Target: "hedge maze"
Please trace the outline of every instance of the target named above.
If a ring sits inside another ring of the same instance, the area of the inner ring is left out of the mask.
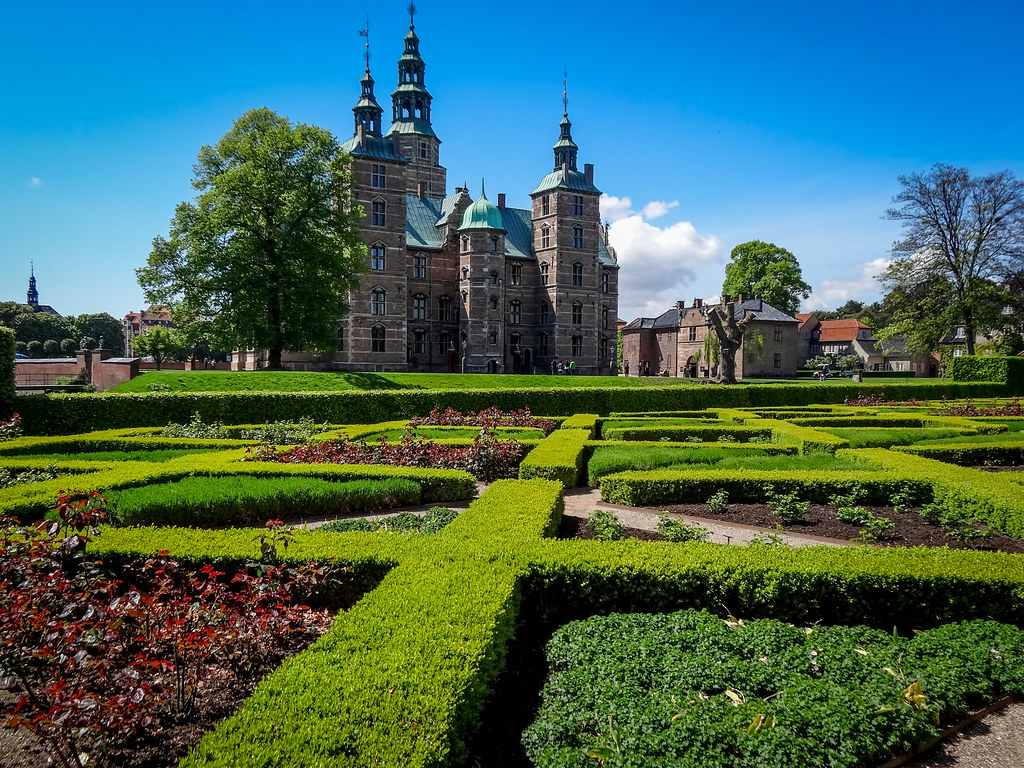
[[[983,463],[1021,465],[1024,423],[1009,417],[941,417],[924,408],[852,407],[816,404],[803,408],[776,402],[693,409],[655,401],[647,411],[626,392],[621,410],[584,413],[565,406],[544,413],[565,418],[548,437],[525,433],[528,452],[519,467],[519,479],[494,481],[461,515],[436,534],[413,536],[388,531],[331,533],[297,529],[286,560],[345,563],[373,587],[314,644],[266,678],[237,713],[208,733],[182,766],[459,766],[472,758],[479,721],[503,692],[495,690],[515,637],[550,631],[568,620],[616,611],[662,613],[690,607],[799,624],[865,624],[889,632],[931,628],[946,622],[984,618],[1024,625],[1024,569],[1019,555],[949,549],[744,547],[699,543],[564,540],[557,538],[566,489],[588,484],[590,459],[607,449],[666,455],[667,467],[608,472],[598,478],[602,500],[634,506],[704,499],[724,488],[732,499],[762,499],[768,489],[814,500],[853,490],[882,503],[898,492],[909,493],[916,501],[965,507],[972,518],[1024,539],[1024,497],[1018,473],[972,470]],[[111,494],[199,480],[303,480],[335,486],[358,481],[401,481],[395,502],[430,504],[475,499],[477,479],[458,470],[365,465],[285,464],[245,460],[250,440],[167,438],[122,422],[118,428],[72,435],[24,437],[0,443],[0,469],[10,476],[50,469],[57,476],[0,490],[0,512],[30,521],[48,512],[58,491],[69,487]],[[135,508],[132,527],[107,527],[88,549],[96,557],[141,558],[164,550],[185,563],[212,563],[225,571],[254,557],[253,529],[235,526],[247,517],[214,505],[200,509],[187,493],[178,502],[147,513],[145,503]],[[296,522],[338,503],[299,484],[272,497],[255,493],[263,508]],[[846,430],[945,431],[954,436],[931,444],[853,449]],[[404,406],[369,424],[334,421],[331,430],[312,439],[369,437],[404,427]],[[772,461],[827,456],[843,470],[756,469],[759,457]],[[756,462],[740,470],[716,468],[714,462],[676,460],[702,450]],[[81,412],[71,423],[94,423],[98,416]],[[137,460],[142,452],[162,453],[159,461]],[[453,446],[470,442],[461,434],[444,440]],[[143,394],[142,405],[172,401]],[[500,405],[515,395],[490,392]]]

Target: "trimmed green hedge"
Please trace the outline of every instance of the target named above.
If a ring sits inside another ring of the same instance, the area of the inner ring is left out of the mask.
[[[4,326],[0,326],[0,420],[8,420],[14,411],[14,404],[16,392],[15,385],[15,335],[14,331]]]
[[[191,476],[172,483],[154,484],[113,492],[108,499],[113,514],[125,525],[173,525],[193,527],[217,527],[225,525],[261,524],[270,519],[287,519],[347,514],[354,511],[393,507],[402,504],[415,506],[421,502],[421,487],[413,481],[397,479],[366,481],[332,482],[310,477],[260,478],[244,475],[233,475],[214,478]]]
[[[543,616],[553,621],[610,610],[671,610],[689,607],[727,608],[744,617],[771,616],[786,621],[867,623],[890,631],[892,627],[926,628],[945,621],[985,617],[1024,625],[1024,570],[1020,556],[953,550],[916,549],[747,547],[651,542],[560,541],[547,538],[557,529],[562,510],[561,485],[533,480],[496,482],[455,521],[433,537],[412,537],[388,533],[298,533],[286,556],[292,562],[333,560],[387,575],[319,641],[264,680],[239,712],[217,726],[182,764],[188,768],[252,765],[283,767],[388,765],[421,768],[461,765],[466,761],[466,742],[477,726],[484,700],[504,662],[506,647],[518,620],[533,621]],[[251,530],[129,529],[107,529],[89,550],[107,560],[147,556],[164,549],[187,562],[244,562],[256,554]],[[911,456],[895,456],[894,462],[935,464]],[[886,451],[865,451],[878,465]]]
[[[583,429],[563,429],[555,431],[544,440],[520,463],[519,476],[521,480],[538,478],[560,481],[567,489],[584,484],[586,462],[589,457],[587,447],[590,431]]]
[[[1007,395],[1024,395],[1024,357],[961,356],[950,359],[947,363],[949,377],[957,382],[980,382],[984,381],[1004,383],[1007,387]]]
[[[845,398],[873,394],[893,400],[1008,396],[1012,392],[1001,383],[958,383],[932,380],[894,384],[836,384],[825,387],[814,383],[759,384],[728,386],[627,388],[349,391],[316,393],[195,393],[51,394],[18,398],[26,433],[40,435],[67,434],[118,427],[164,426],[170,422],[187,423],[196,412],[206,423],[245,424],[278,421],[293,422],[303,417],[333,424],[374,423],[428,414],[434,406],[449,406],[463,412],[484,410],[492,405],[506,411],[529,407],[536,414],[558,414],[697,410],[705,408],[786,406],[822,403],[842,403]]]
[[[896,446],[891,449],[966,467],[989,465],[998,466],[1017,466],[1024,465],[1024,441],[1006,441],[1008,442],[984,443],[955,443],[951,441],[947,445],[909,446]]]
[[[769,427],[731,426],[727,425],[705,426],[691,425],[693,426],[651,426],[608,428],[603,428],[602,433],[603,437],[608,440],[635,441],[657,441],[663,439],[675,442],[685,442],[686,438],[697,437],[703,442],[714,442],[722,437],[732,437],[738,442],[747,442],[752,438],[769,439],[773,436]]]

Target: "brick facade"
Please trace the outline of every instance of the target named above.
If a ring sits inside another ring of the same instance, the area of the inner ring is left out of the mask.
[[[468,189],[458,187],[447,195],[445,168],[440,165],[440,142],[430,124],[431,98],[424,85],[424,65],[412,24],[398,65],[399,85],[392,94],[392,124],[385,135],[382,130],[383,111],[374,97],[374,82],[367,65],[355,108],[355,135],[342,146],[352,157],[355,197],[367,213],[360,232],[368,248],[369,271],[351,302],[351,312],[340,327],[337,349],[320,357],[285,352],[283,364],[296,369],[375,370],[387,371],[549,372],[553,362],[575,361],[578,373],[612,374],[615,361],[618,300],[618,266],[599,215],[600,192],[594,185],[592,164],[579,171],[567,110],[562,119],[553,168],[531,193],[530,210],[509,208],[502,193],[492,205],[482,190],[474,202]],[[487,209],[491,219],[470,222],[476,212]]]
[[[701,299],[696,299],[690,308],[683,301],[656,318],[638,318],[623,327],[623,366],[628,362],[630,375],[664,375],[672,377],[707,378],[717,375],[717,365],[709,365],[705,348],[705,340],[712,330],[707,321],[706,314],[709,308]],[[748,313],[755,315],[744,334],[747,341],[736,357],[736,378],[772,378],[795,377],[797,369],[802,362],[798,320],[785,314],[756,298],[744,301],[742,295],[734,303],[726,296],[722,299],[739,320]]]

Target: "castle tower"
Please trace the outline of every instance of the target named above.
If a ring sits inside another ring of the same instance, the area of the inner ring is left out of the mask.
[[[391,140],[382,134],[382,110],[374,95],[374,81],[370,73],[369,28],[359,33],[366,38],[365,70],[360,82],[360,96],[353,109],[355,135],[341,146],[352,157],[353,195],[366,214],[361,226],[361,238],[367,247],[368,273],[361,282],[360,290],[351,296],[351,310],[339,329],[337,346],[333,358],[334,363],[369,370],[394,370],[406,364],[406,220],[407,216],[406,173],[407,160],[399,153]]]
[[[577,165],[578,148],[572,137],[567,107],[567,92],[563,87],[563,116],[559,126],[559,136],[554,146],[554,170],[543,178],[531,195],[534,244],[540,275],[537,301],[541,320],[548,318],[547,327],[541,329],[549,341],[549,357],[556,357],[564,363],[575,361],[577,370],[588,373],[608,373],[610,369],[608,337],[601,323],[609,323],[611,338],[616,334],[614,325],[617,300],[610,303],[601,291],[609,287],[604,277],[600,254],[609,260],[608,251],[600,221],[600,192],[594,184],[594,167],[587,163],[581,173]]]
[[[409,161],[406,171],[406,191],[412,194],[424,194],[428,196],[444,196],[446,188],[446,169],[439,164],[439,140],[432,127],[430,118],[432,97],[424,85],[425,64],[419,53],[419,39],[415,33],[414,22],[415,9],[414,4],[409,4],[410,20],[409,31],[404,40],[404,52],[398,62],[398,85],[392,94],[392,123],[386,135],[391,139],[398,153]]]
[[[505,272],[505,238],[507,233],[499,209],[488,200],[482,184],[480,197],[467,208],[458,229],[460,301],[460,325],[466,330],[463,339],[466,343],[466,370],[478,372],[505,372],[509,350],[506,335],[506,316],[507,310]]]

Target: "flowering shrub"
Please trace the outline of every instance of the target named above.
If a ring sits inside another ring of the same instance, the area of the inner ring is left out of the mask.
[[[24,528],[13,518],[0,516],[0,684],[13,695],[0,703],[0,721],[9,728],[28,730],[43,743],[53,763],[70,768],[104,764],[110,750],[140,730],[159,734],[166,718],[176,719],[192,710],[204,680],[215,670],[220,675],[243,672],[266,661],[294,643],[296,632],[313,638],[317,629],[307,608],[296,600],[320,581],[322,570],[265,566],[257,573],[239,572],[229,581],[210,565],[193,573],[161,554],[133,567],[131,585],[111,577],[83,556],[94,526],[105,518],[104,500],[97,493],[62,492],[57,507],[58,519]]]
[[[1024,416],[1024,411],[1018,397],[1014,398],[1006,404],[998,404],[987,407],[978,407],[973,404],[972,400],[968,399],[961,403],[955,401],[949,402],[943,397],[939,412],[943,415],[958,416],[1004,416],[1019,417]]]
[[[375,443],[369,444],[361,440],[357,442],[344,439],[303,444],[289,450],[279,451],[265,443],[257,447],[247,449],[247,460],[286,463],[372,464],[405,467],[452,469],[466,471],[485,482],[517,476],[518,466],[524,455],[523,445],[514,439],[504,440],[498,439],[491,430],[483,427],[470,446],[445,445],[415,437],[408,429],[398,442],[389,442],[385,434]]]
[[[0,420],[0,442],[17,438],[22,435],[21,418],[18,413],[14,413],[10,421],[4,421]]]
[[[490,430],[500,427],[528,427],[539,428],[548,436],[558,425],[554,420],[534,417],[528,407],[506,413],[494,406],[476,413],[463,414],[449,407],[442,412],[436,405],[427,417],[415,417],[409,421],[413,426],[479,426]]]

